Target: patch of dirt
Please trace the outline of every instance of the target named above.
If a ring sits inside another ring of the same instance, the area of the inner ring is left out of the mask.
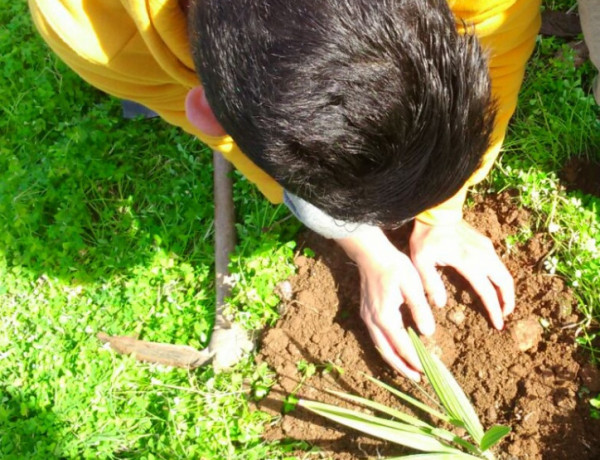
[[[579,157],[572,157],[563,166],[560,176],[566,183],[569,190],[578,189],[585,193],[594,195],[600,198],[600,163]]]
[[[478,299],[464,280],[450,269],[443,272],[449,295],[448,306],[434,310],[437,326],[433,347],[443,350],[443,359],[471,399],[486,428],[494,424],[508,424],[514,431],[500,444],[501,459],[600,459],[600,422],[589,418],[589,392],[600,389],[600,374],[574,346],[574,332],[578,319],[572,294],[561,278],[543,273],[541,266],[552,244],[544,234],[535,234],[527,243],[507,251],[503,243],[506,236],[516,233],[520,227],[529,225],[529,214],[513,205],[509,193],[478,199],[475,205],[465,216],[469,222],[492,239],[516,281],[517,309],[501,333],[492,328]],[[283,398],[297,389],[299,397],[351,406],[321,391],[327,388],[353,393],[396,407],[404,407],[396,399],[367,380],[361,373],[372,375],[404,391],[418,395],[408,380],[393,372],[379,356],[359,315],[360,286],[356,268],[335,244],[311,233],[306,233],[303,243],[318,255],[313,259],[299,255],[296,259],[298,273],[290,279],[292,294],[277,325],[264,333],[258,360],[267,362],[277,372],[278,382],[268,396],[258,404],[260,409],[281,415]],[[305,440],[318,446],[334,459],[349,459],[399,455],[408,453],[397,446],[365,436],[297,408],[267,430],[265,437],[270,440],[289,438]],[[296,364],[301,360],[317,364],[320,371],[298,388],[300,377]],[[402,229],[392,236],[401,249],[405,248],[409,229]],[[328,362],[345,369],[343,373],[323,372]],[[545,329],[539,325],[542,318],[550,325]]]

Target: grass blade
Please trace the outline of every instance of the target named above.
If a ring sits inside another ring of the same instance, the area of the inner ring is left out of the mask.
[[[458,453],[433,452],[431,453],[410,455],[398,457],[388,458],[385,460],[399,460],[403,459],[416,460],[476,460],[474,459],[481,460],[479,458],[462,452]]]
[[[460,451],[438,440],[432,435],[422,431],[422,429],[409,425],[380,418],[349,409],[340,408],[332,405],[312,401],[300,400],[298,405],[340,424],[344,425],[370,435],[420,451],[433,452],[461,453]]]
[[[464,427],[479,446],[484,434],[483,428],[470,402],[456,381],[451,374],[436,356],[429,353],[413,330],[409,329],[408,331],[424,369],[426,375],[447,412],[453,420],[450,422]]]
[[[427,423],[405,413],[368,399],[353,395],[331,390],[325,390],[329,393],[350,401],[357,403],[386,414],[411,425],[422,428],[433,429],[433,427]]]
[[[510,433],[511,429],[510,427],[501,425],[495,425],[490,428],[484,435],[480,443],[480,448],[483,452],[489,449],[499,442],[503,437]]]
[[[453,442],[461,446],[474,453],[478,453],[477,447],[459,437],[450,431],[434,427],[425,422],[405,413],[368,399],[345,393],[332,390],[324,390],[329,393],[365,406],[396,418],[404,422],[420,428],[445,441]]]
[[[368,379],[377,385],[387,390],[401,399],[407,402],[417,408],[435,417],[448,423],[451,423],[450,417],[430,407],[421,401],[414,398],[388,385],[373,377],[369,376],[365,374]]]

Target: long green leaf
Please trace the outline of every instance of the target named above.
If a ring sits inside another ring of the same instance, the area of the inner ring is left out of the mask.
[[[510,427],[501,425],[495,425],[485,432],[480,444],[480,448],[483,452],[489,449],[499,442],[503,437],[510,433],[511,429]]]
[[[377,385],[387,390],[401,399],[423,411],[435,417],[448,423],[451,423],[450,417],[430,407],[421,401],[414,398],[386,384],[375,378],[368,375],[364,374],[364,376]]]
[[[433,429],[434,427],[423,421],[422,421],[415,417],[387,406],[365,398],[345,393],[332,390],[325,390],[329,393],[337,396],[341,398],[349,400],[386,414],[396,418],[399,420],[417,427]]]
[[[473,460],[475,459],[480,460],[480,458],[464,453],[453,453],[435,452],[431,452],[433,453],[420,454],[403,456],[390,458],[386,458],[386,460],[399,460],[403,459],[416,460]]]
[[[443,440],[457,444],[472,452],[476,454],[480,454],[480,449],[473,444],[463,439],[457,435],[447,430],[439,428],[434,428],[431,430],[431,434],[432,434]]]
[[[417,450],[427,452],[437,452],[460,453],[460,451],[438,440],[430,434],[425,433],[419,428],[406,424],[391,421],[368,415],[357,411],[341,408],[327,404],[304,400],[300,400],[298,404],[315,413],[341,424],[358,430],[364,433],[398,444]]]
[[[409,334],[414,345],[426,375],[447,412],[452,418],[452,424],[456,421],[463,425],[478,445],[480,445],[484,434],[483,428],[476,413],[467,397],[451,374],[437,357],[429,353],[413,330],[409,328]]]
[[[365,406],[396,418],[414,426],[422,428],[425,431],[432,434],[445,441],[453,442],[475,453],[479,452],[476,446],[464,440],[448,430],[434,427],[425,422],[405,413],[368,399],[345,393],[332,390],[325,390],[329,393]]]

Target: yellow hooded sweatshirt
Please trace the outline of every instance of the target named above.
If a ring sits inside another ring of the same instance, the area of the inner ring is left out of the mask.
[[[273,203],[282,203],[282,187],[244,155],[229,136],[213,137],[198,131],[186,118],[184,104],[187,91],[200,84],[195,72],[188,41],[186,17],[177,0],[28,0],[34,22],[40,34],[58,56],[85,80],[94,86],[117,97],[135,101],[157,112],[162,118],[194,135],[213,149],[220,151],[243,174]],[[540,23],[539,0],[447,0],[456,18],[459,31],[464,32],[465,26],[476,33],[482,45],[490,54],[489,64],[494,95],[499,104],[499,115],[496,122],[492,146],[485,155],[482,166],[452,199],[418,216],[419,220],[432,224],[457,223],[462,217],[462,207],[468,187],[482,180],[488,173],[501,147],[509,120],[516,106],[517,96],[523,77],[526,62],[532,51]]]

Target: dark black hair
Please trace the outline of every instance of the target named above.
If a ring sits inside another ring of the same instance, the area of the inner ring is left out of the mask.
[[[486,58],[474,35],[459,35],[453,16],[445,0],[196,0],[190,11],[190,37],[196,68],[216,117],[246,155],[284,187],[337,219],[387,226],[396,225],[453,196],[477,168],[490,142],[496,111],[492,95]]]

